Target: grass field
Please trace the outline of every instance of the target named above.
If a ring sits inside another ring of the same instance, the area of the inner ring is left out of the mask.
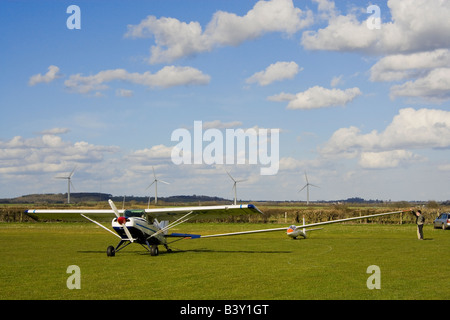
[[[172,244],[173,253],[167,253],[162,246],[158,257],[152,257],[139,245],[131,245],[112,258],[106,257],[106,247],[111,244],[116,246],[117,239],[95,225],[87,223],[1,223],[0,228],[0,299],[146,299],[169,300],[296,300],[310,299],[381,300],[446,299],[450,293],[450,272],[449,265],[450,231],[434,230],[430,224],[424,228],[425,241],[416,240],[415,225],[341,224],[327,226],[324,230],[310,233],[311,237],[305,240],[291,240],[282,232],[209,239],[183,240]],[[186,232],[215,233],[272,227],[272,225],[203,223],[199,224],[185,224],[178,231]],[[66,269],[71,265],[76,265],[80,268],[81,289],[69,290],[65,284],[70,275]],[[367,274],[367,268],[373,264],[380,268],[381,289],[369,290],[366,283],[371,274]]]

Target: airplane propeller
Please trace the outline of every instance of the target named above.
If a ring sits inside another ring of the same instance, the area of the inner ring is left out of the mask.
[[[125,232],[130,242],[134,242],[134,241],[131,234],[126,226],[126,218],[123,216],[121,216],[113,201],[110,198],[108,201],[117,218],[117,222],[122,226],[123,226]]]

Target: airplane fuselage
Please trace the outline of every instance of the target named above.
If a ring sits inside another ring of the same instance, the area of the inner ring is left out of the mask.
[[[136,239],[135,242],[146,245],[148,240],[148,244],[152,245],[167,244],[165,237],[161,234],[151,237],[153,234],[157,233],[158,229],[155,225],[149,224],[147,220],[143,218],[135,217],[126,218],[125,225],[130,232],[133,238]],[[124,229],[123,225],[119,223],[118,218],[114,218],[112,221],[112,227],[122,239],[127,240],[127,236]]]
[[[300,236],[306,239],[306,232],[303,228],[303,231],[300,227],[292,226],[288,228],[286,233],[287,233],[288,236],[294,239],[295,239]]]

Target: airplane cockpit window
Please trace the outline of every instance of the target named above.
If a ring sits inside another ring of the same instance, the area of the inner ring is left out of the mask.
[[[141,218],[145,217],[145,210],[125,210],[124,215],[124,216],[128,218],[133,217],[137,217]]]

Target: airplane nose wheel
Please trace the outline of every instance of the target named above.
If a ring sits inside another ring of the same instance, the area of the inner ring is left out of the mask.
[[[109,246],[107,249],[107,256],[110,257],[111,257],[115,256],[115,248],[113,246]]]
[[[157,256],[159,254],[159,250],[157,245],[153,245],[152,247],[151,245],[151,250],[150,252],[151,256]]]

